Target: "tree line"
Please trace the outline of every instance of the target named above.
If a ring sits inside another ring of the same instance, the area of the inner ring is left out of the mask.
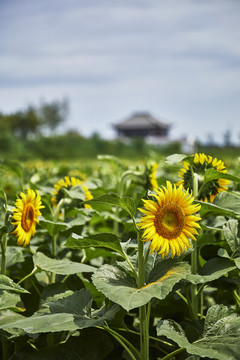
[[[50,102],[42,102],[39,106],[29,105],[26,109],[8,114],[0,113],[0,133],[10,133],[17,137],[27,139],[25,138],[33,137],[48,132],[53,132],[59,125],[65,121],[68,114],[69,108],[68,99],[61,100],[57,100]]]

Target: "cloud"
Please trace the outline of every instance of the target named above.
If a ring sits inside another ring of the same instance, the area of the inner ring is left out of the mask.
[[[42,97],[50,100],[69,96],[71,110],[69,126],[79,128],[82,133],[89,134],[97,129],[103,135],[111,133],[109,124],[122,118],[134,111],[143,109],[154,112],[156,116],[166,118],[175,123],[173,131],[177,135],[188,132],[196,136],[205,137],[207,133],[218,130],[219,136],[227,127],[230,116],[235,133],[240,132],[237,120],[240,108],[240,104],[237,100],[240,88],[239,38],[240,34],[239,13],[239,2],[234,0],[181,0],[144,0],[140,1],[84,0],[54,0],[37,2],[24,0],[20,2],[10,1],[1,3],[0,8],[1,37],[0,42],[0,98],[2,111],[13,111],[23,107],[25,103],[38,102]]]

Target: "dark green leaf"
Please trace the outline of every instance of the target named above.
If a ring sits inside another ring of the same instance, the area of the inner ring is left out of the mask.
[[[4,275],[0,275],[0,289],[3,290],[7,290],[12,291],[18,293],[29,293],[28,291],[23,288],[19,285],[15,283],[12,279]]]
[[[30,334],[53,332],[72,331],[89,327],[102,325],[105,321],[113,318],[119,309],[119,307],[115,305],[107,309],[105,308],[95,311],[91,315],[91,308],[92,298],[89,290],[82,289],[75,292],[70,296],[50,302],[44,303],[41,309],[31,317],[8,324],[2,328],[7,331],[10,329],[21,329]]]
[[[205,321],[204,326],[204,336],[206,336],[208,332],[212,332],[212,328],[217,322],[219,320],[233,314],[234,313],[233,309],[229,308],[228,307],[221,304],[219,305],[217,304],[210,307],[207,312]]]
[[[239,358],[240,348],[240,319],[234,315],[230,315],[219,320],[208,330],[208,335],[192,343],[189,342],[180,325],[172,320],[165,320],[158,322],[157,331],[158,336],[165,336],[175,342],[181,347],[185,348],[189,354],[198,355],[202,357],[207,357],[211,359],[224,360],[235,360]]]
[[[93,272],[97,269],[93,267],[92,266],[80,263],[69,261],[71,260],[63,260],[53,259],[48,257],[39,251],[38,253],[33,256],[33,259],[35,266],[45,271],[48,271],[59,274],[64,275],[74,274],[82,272]]]
[[[229,259],[221,258],[211,258],[210,260],[205,263],[202,269],[201,274],[188,274],[186,277],[187,280],[194,284],[203,283],[209,282],[217,279],[223,276],[228,274],[228,273],[236,268],[234,262]]]
[[[87,204],[108,204],[114,206],[120,207],[126,211],[127,211],[130,216],[134,218],[135,210],[135,206],[134,201],[132,198],[128,197],[120,197],[118,194],[114,193],[108,193],[103,195],[102,195],[85,202]]]
[[[239,223],[238,221],[234,219],[231,219],[223,226],[223,230],[224,236],[230,247],[233,253],[240,245],[240,239],[238,236],[238,227]]]
[[[80,249],[94,247],[98,247],[107,248],[115,251],[123,255],[123,251],[120,242],[118,238],[115,234],[107,233],[103,233],[92,235],[88,237],[82,237],[78,235],[73,233],[68,239],[64,246],[66,246],[73,249]]]
[[[161,271],[159,268],[159,274],[155,271],[151,274],[149,278],[151,281],[145,286],[139,289],[138,289],[134,280],[124,268],[119,265],[118,266],[114,266],[106,264],[101,267],[92,277],[94,285],[107,297],[114,302],[120,305],[128,311],[132,309],[146,304],[154,297],[160,299],[164,299],[171,291],[174,285],[182,279],[185,278],[190,269],[189,264],[184,262],[177,263],[166,260],[166,261],[162,263]]]
[[[230,174],[224,173],[223,173],[212,168],[208,169],[206,169],[204,177],[204,183],[215,180],[224,179],[230,180],[236,182],[240,183],[240,178],[237,177]]]

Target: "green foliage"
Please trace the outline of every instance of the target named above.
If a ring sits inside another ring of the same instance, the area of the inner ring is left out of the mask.
[[[212,203],[197,201],[201,206],[201,228],[194,246],[179,257],[172,258],[149,252],[149,243],[141,241],[141,232],[136,225],[142,215],[137,209],[142,206],[142,198],[148,198],[151,160],[156,160],[159,165],[156,176],[159,184],[166,184],[166,179],[174,183],[179,180],[177,173],[186,155],[179,154],[169,156],[167,161],[158,153],[154,152],[146,163],[143,158],[137,163],[122,160],[115,156],[118,150],[130,159],[140,145],[141,154],[149,154],[146,144],[136,141],[131,144],[105,141],[96,134],[88,140],[75,133],[64,136],[44,138],[25,139],[26,149],[32,149],[26,156],[35,156],[40,150],[45,158],[53,156],[72,160],[57,162],[28,162],[20,164],[15,160],[5,159],[0,161],[0,228],[2,273],[0,277],[0,333],[2,341],[1,353],[4,360],[74,359],[119,360],[124,359],[147,360],[141,354],[143,327],[143,317],[149,328],[149,360],[163,359],[192,360],[206,359],[239,360],[240,306],[240,222],[239,163],[233,159],[233,165],[226,174],[211,169],[206,171],[203,184],[223,178],[230,180],[229,191],[218,194]],[[44,206],[35,233],[27,247],[17,246],[11,217],[16,198],[28,188],[39,190]],[[61,200],[56,207],[52,205],[54,185],[66,176],[75,176],[82,179],[94,198],[86,202],[84,189],[81,185],[61,189]],[[90,159],[98,153],[99,149],[112,150],[106,155],[99,155],[96,161],[81,160],[87,152]],[[197,316],[195,316],[192,300],[193,289],[198,300]],[[192,270],[192,256],[197,248],[197,271]],[[52,109],[45,107],[45,114]],[[140,265],[144,261],[143,273]]]

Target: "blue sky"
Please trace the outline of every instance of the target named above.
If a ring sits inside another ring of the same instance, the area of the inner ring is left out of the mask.
[[[231,130],[233,140],[239,142],[240,126],[240,0],[234,0],[84,0],[0,0],[0,111],[6,113],[22,109],[30,104],[39,105],[42,100],[49,101],[68,97],[70,105],[70,113],[64,128],[77,130],[87,137],[97,130],[103,137],[111,138],[115,135],[111,124],[121,121],[136,111],[148,111],[159,119],[172,124],[171,137],[176,138],[186,135],[205,141],[210,133],[216,141],[223,141],[223,135],[227,129]]]

